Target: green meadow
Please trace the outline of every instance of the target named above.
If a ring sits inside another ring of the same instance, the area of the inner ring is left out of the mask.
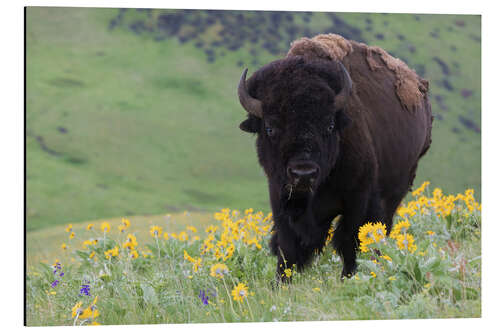
[[[243,68],[248,66],[251,72],[262,65],[285,54],[286,46],[283,40],[274,55],[264,47],[245,41],[236,51],[220,45],[212,48],[216,58],[210,63],[204,51],[196,46],[196,40],[180,41],[183,31],[189,31],[189,21],[176,33],[159,38],[154,29],[135,32],[133,22],[142,22],[147,27],[155,27],[161,15],[172,11],[153,10],[149,15],[130,9],[122,13],[114,9],[29,7],[26,14],[27,78],[26,122],[27,126],[27,197],[26,214],[28,231],[69,223],[110,217],[201,211],[209,212],[225,207],[269,210],[266,180],[257,162],[253,137],[239,130],[238,125],[245,115],[236,98],[236,86]],[[338,31],[331,31],[332,18],[323,13],[311,13],[308,19],[300,13],[295,13],[292,20],[311,33],[320,32],[351,33],[367,43],[381,46],[403,59],[430,81],[434,115],[433,146],[419,166],[416,184],[426,180],[450,193],[473,187],[480,197],[480,117],[480,16],[432,15],[336,14]],[[221,25],[217,23],[202,31],[197,38],[207,45],[217,40]],[[111,29],[109,23],[120,14],[122,20]],[[244,27],[243,35],[252,33],[250,28]]]
[[[437,189],[424,191],[425,184],[398,213],[393,230],[389,235],[381,224],[366,224],[359,233],[361,251],[358,256],[358,271],[353,278],[340,282],[341,259],[332,248],[328,239],[324,248],[304,271],[298,272],[295,266],[285,268],[283,278],[291,279],[291,283],[275,284],[276,261],[267,247],[273,218],[269,215],[251,210],[240,211],[224,209],[211,215],[190,213],[100,221],[51,228],[43,233],[36,231],[28,234],[32,261],[28,260],[26,317],[28,326],[181,323],[209,323],[268,321],[353,320],[429,318],[476,318],[481,316],[481,206],[476,202],[472,191],[448,196]],[[42,258],[50,255],[50,261]]]

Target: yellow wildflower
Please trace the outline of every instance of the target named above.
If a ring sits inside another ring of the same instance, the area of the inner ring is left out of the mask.
[[[390,276],[388,279],[392,281],[396,280],[396,277],[394,276]]]
[[[169,234],[166,232],[163,233],[163,238],[166,240],[170,239],[169,238]]]
[[[405,220],[398,222],[393,228],[390,234],[390,237],[394,239],[398,239],[396,238],[402,233],[406,233],[409,229],[411,225],[407,218]]]
[[[72,309],[72,317],[74,317],[81,314],[83,311],[82,306],[82,302],[80,301],[81,302],[77,302]]]
[[[62,249],[65,250],[67,249],[67,247],[66,243],[62,243],[61,246]]]
[[[83,319],[90,318],[95,318],[99,316],[100,314],[97,308],[96,304],[98,297],[97,295],[91,305],[82,311],[79,317],[79,318]]]
[[[130,252],[130,257],[133,259],[137,259],[139,255],[137,251],[137,249],[136,251],[135,249]]]
[[[360,241],[360,249],[363,253],[368,251],[368,245],[378,242],[385,238],[386,233],[386,229],[385,225],[380,222],[374,223],[368,222],[359,228],[358,237]]]
[[[96,252],[94,251],[92,251],[89,256],[90,259],[94,258],[96,254]]]
[[[229,271],[228,268],[225,264],[221,263],[217,263],[212,266],[210,270],[210,274],[212,277],[223,278],[224,276],[225,273],[226,275]]]
[[[412,192],[412,196],[418,196],[422,194],[422,193],[425,189],[430,183],[429,181],[424,181],[421,186],[417,189]]]
[[[184,231],[183,231],[179,233],[178,238],[181,241],[187,241],[188,239],[188,234]]]
[[[116,246],[115,247],[104,252],[106,259],[111,259],[109,258],[114,257],[118,256],[119,252],[119,248],[120,247]]]
[[[254,244],[256,248],[260,250],[261,248],[262,250],[262,247],[260,243],[258,242],[256,237],[253,237],[253,238],[247,241],[247,245],[251,245]]]
[[[161,237],[162,235],[162,227],[154,225],[150,227],[150,232],[151,236],[156,237]]]
[[[91,230],[93,229],[94,225],[95,224],[91,223],[87,225],[86,230],[90,231]]]
[[[332,224],[328,231],[327,237],[325,241],[325,244],[329,243],[333,238],[334,231],[334,227],[333,224]]]
[[[110,231],[110,224],[107,222],[102,222],[100,227],[103,232],[106,233]]]
[[[72,230],[72,226],[73,228],[72,224],[68,224],[66,228],[65,229],[66,232],[71,232]]]
[[[288,278],[292,276],[292,270],[289,268],[288,268],[284,270],[284,275]]]
[[[82,247],[86,250],[89,245],[93,245],[93,241],[91,240],[86,240],[82,243]]]
[[[376,222],[373,226],[373,229],[372,229],[374,237],[375,237],[375,241],[378,242],[385,238],[387,232],[385,224],[384,224],[380,222]]]
[[[215,233],[217,231],[218,227],[213,225],[209,225],[205,230],[206,233],[208,234]]]
[[[381,256],[384,260],[385,259],[390,262],[392,262],[392,258],[387,255],[383,255]]]
[[[431,236],[435,235],[435,232],[431,231],[432,230],[427,230],[426,233],[427,235]]]
[[[375,272],[371,271],[370,274],[373,278],[377,278],[375,277],[377,276]]]
[[[248,295],[248,288],[245,284],[241,283],[240,283],[236,286],[235,286],[231,293],[235,301],[242,302],[244,298],[246,298]]]
[[[311,289],[316,292],[320,292],[321,289],[318,287],[313,288]]]
[[[198,271],[202,264],[202,259],[200,258],[196,258],[196,260],[193,264],[193,270],[194,272],[198,272]]]
[[[192,263],[196,262],[195,261],[195,259],[188,254],[186,250],[184,250],[184,259]]]
[[[415,244],[414,243],[414,239],[412,235],[408,234],[402,234],[404,235],[399,235],[397,238],[397,245],[399,249],[403,250],[407,250],[411,253],[415,252],[417,248]]]
[[[73,239],[75,237],[75,233],[73,232],[71,232],[69,236],[69,239]]]
[[[359,230],[358,236],[361,242],[367,245],[371,244],[375,241],[375,237],[373,234],[373,224],[369,222],[360,227]]]
[[[126,248],[130,250],[136,249],[135,248],[138,244],[135,236],[131,234],[128,234],[127,237],[127,239],[125,243],[122,244],[123,248]]]
[[[233,256],[233,255],[235,248],[234,244],[230,243],[232,244],[226,249],[226,254],[223,258],[223,261],[225,261]]]
[[[192,232],[193,233],[197,233],[197,229],[193,226],[187,226],[186,228],[187,230]]]
[[[126,218],[122,218],[121,221],[121,222],[125,229],[127,229],[130,225],[130,221]]]

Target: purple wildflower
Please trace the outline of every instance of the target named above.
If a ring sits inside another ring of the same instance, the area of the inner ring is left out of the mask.
[[[80,295],[83,296],[83,295],[90,296],[90,285],[86,284],[83,284],[80,290]]]
[[[208,305],[208,296],[205,295],[205,291],[200,290],[199,295],[198,297],[200,298],[203,304],[204,305]]]
[[[56,274],[60,269],[61,271],[62,267],[60,263],[59,262],[53,265],[54,271],[53,269],[53,274]]]
[[[62,272],[62,267],[60,263],[59,262],[53,265],[54,268],[53,273],[55,276],[56,274],[60,276],[58,277],[62,277],[64,276],[64,272]],[[56,279],[52,282],[51,287],[54,288],[58,285],[60,281]]]

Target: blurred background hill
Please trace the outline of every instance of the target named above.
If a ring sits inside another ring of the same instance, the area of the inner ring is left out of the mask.
[[[451,194],[472,187],[480,199],[481,62],[481,17],[468,15],[378,14],[240,11],[152,10],[31,7],[26,9],[26,73],[27,229],[34,230],[53,225],[118,216],[172,213],[184,211],[212,211],[225,207],[269,210],[266,180],[257,162],[253,137],[237,129],[246,114],[237,101],[236,88],[240,74],[246,66],[251,72],[270,61],[285,56],[291,41],[304,36],[311,37],[319,33],[337,33],[347,38],[382,47],[407,63],[430,82],[432,108],[435,116],[432,147],[420,164],[415,185],[427,180]]]

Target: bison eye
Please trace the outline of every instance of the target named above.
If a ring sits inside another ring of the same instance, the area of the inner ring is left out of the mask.
[[[329,133],[330,132],[333,132],[334,128],[335,127],[333,122],[331,122],[327,129]]]
[[[275,130],[271,127],[265,127],[266,134],[270,137],[274,135],[275,134]]]

